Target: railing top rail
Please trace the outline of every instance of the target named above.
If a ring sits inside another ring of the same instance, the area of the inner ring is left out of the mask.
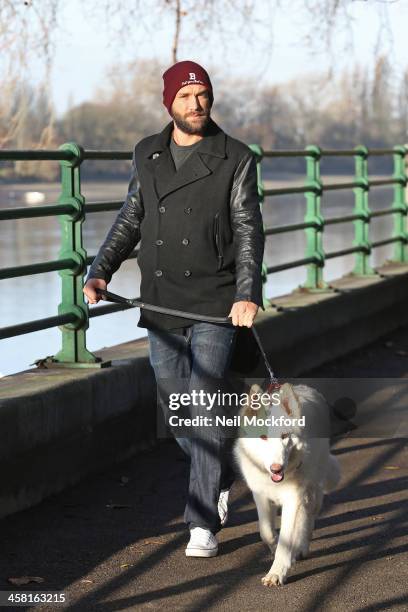
[[[72,161],[76,158],[72,152],[60,150],[48,150],[44,149],[40,150],[28,150],[30,149],[12,150],[2,149],[0,152],[0,161],[18,161],[39,160]]]
[[[369,155],[379,156],[383,155],[394,154],[398,152],[394,149],[388,149],[390,148],[386,149],[369,149]],[[405,155],[408,152],[407,147],[404,147],[405,151],[404,150]],[[400,148],[402,147],[397,147]]]
[[[95,150],[85,150],[84,149],[82,159],[101,160],[128,160],[132,159],[133,151],[125,151]]]
[[[322,156],[353,156],[361,154],[358,150],[334,150],[328,149],[326,150],[320,149],[312,150],[314,149],[306,150],[308,149],[290,150],[282,150],[277,149],[273,150],[263,150],[263,157],[308,157],[313,156],[317,157]]]
[[[363,146],[358,146],[354,149],[322,149],[318,147],[308,147],[304,149],[288,149],[262,150],[262,157],[266,158],[287,157],[307,157],[354,156],[358,155],[367,156],[376,156],[398,154],[406,154],[408,150],[406,146],[402,145],[394,148],[376,148],[368,149]],[[74,161],[78,157],[72,150],[59,148],[58,150],[38,149],[32,149],[10,150],[4,149],[0,150],[0,161],[52,160],[59,161]],[[84,149],[78,146],[79,152],[79,156],[81,160],[131,160],[133,152],[132,150],[121,151]]]
[[[40,150],[32,149],[10,150],[4,149],[0,151],[0,161],[20,161],[37,160],[74,161],[77,157],[74,152],[67,150],[48,150],[44,149]],[[83,160],[87,159],[96,160],[131,160],[133,151],[92,150],[86,150],[82,149],[80,157]]]
[[[283,150],[278,149],[272,150],[263,150],[262,153],[263,157],[319,157],[342,156],[354,156],[358,155],[365,156],[377,156],[395,154],[397,153],[404,154],[408,153],[408,148],[404,146],[400,146],[395,148],[376,148],[368,149],[362,146],[354,149],[319,149],[318,147],[305,149]]]
[[[297,157],[306,156],[308,152],[303,149],[295,150],[282,150],[276,149],[274,150],[263,150],[262,153],[263,157]]]

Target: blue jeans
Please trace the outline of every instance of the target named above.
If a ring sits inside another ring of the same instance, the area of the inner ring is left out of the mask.
[[[147,330],[150,347],[150,362],[154,370],[156,380],[159,385],[160,379],[186,379],[186,391],[205,389],[206,377],[215,378],[224,378],[228,370],[232,355],[237,330],[234,326],[199,322],[185,329],[183,335],[164,331]],[[184,515],[184,521],[191,528],[199,526],[210,529],[215,534],[220,528],[220,520],[218,514],[218,501],[220,490],[230,488],[236,476],[231,464],[231,449],[232,441],[221,435],[216,428],[209,427],[203,436],[188,438],[175,438],[180,446],[190,457],[190,476],[187,502]]]

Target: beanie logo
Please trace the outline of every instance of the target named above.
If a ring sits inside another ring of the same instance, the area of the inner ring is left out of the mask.
[[[196,80],[196,74],[191,72],[189,74],[189,79],[192,80]]]
[[[181,86],[183,87],[190,84],[198,84],[207,85],[202,80],[194,78],[195,79],[191,79],[184,81],[181,82]]]

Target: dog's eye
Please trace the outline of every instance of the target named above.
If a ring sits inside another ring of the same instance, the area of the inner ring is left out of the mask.
[[[268,439],[267,435],[261,435],[260,437],[261,439],[266,441]]]
[[[289,437],[289,434],[287,433],[282,433],[281,435],[281,439],[284,439]]]

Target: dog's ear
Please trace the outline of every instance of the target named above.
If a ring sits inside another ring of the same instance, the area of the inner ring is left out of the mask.
[[[257,394],[262,394],[262,389],[259,384],[255,383],[251,385],[248,396],[251,398],[252,395]]]
[[[291,384],[285,382],[280,389],[280,405],[282,409],[288,416],[292,418],[300,416],[301,412],[301,408],[299,399],[293,388]]]

